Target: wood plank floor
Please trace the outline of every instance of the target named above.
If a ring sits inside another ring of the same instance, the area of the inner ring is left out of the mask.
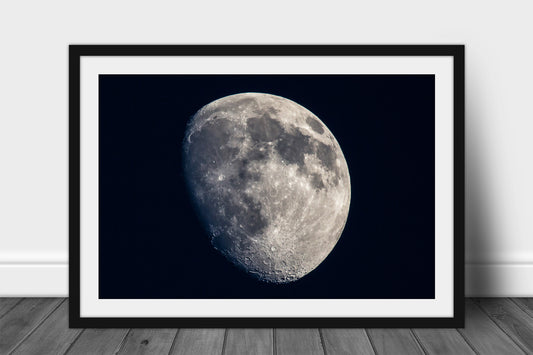
[[[514,298],[470,299],[466,300],[466,326],[462,329],[103,329],[68,329],[68,299],[36,298],[21,299],[13,298],[0,298],[0,354],[37,354],[41,355],[84,354],[104,355],[109,354],[192,354],[207,355],[272,354],[307,355],[362,354],[367,355],[378,354],[492,354],[496,355],[511,354],[533,354],[533,298]]]

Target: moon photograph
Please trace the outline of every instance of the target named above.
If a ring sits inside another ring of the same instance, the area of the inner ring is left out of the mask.
[[[101,74],[98,78],[98,292],[101,299],[430,299],[435,297],[435,75],[281,74]]]
[[[274,283],[285,283],[300,279],[318,266],[329,254],[341,236],[348,214],[350,202],[350,181],[348,167],[340,146],[333,135],[320,119],[304,107],[286,98],[264,93],[240,93],[218,99],[201,108],[190,120],[185,136],[183,147],[185,176],[191,192],[191,196],[214,248],[243,270],[263,281]]]

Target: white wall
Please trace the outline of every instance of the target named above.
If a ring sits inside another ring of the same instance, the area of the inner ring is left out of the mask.
[[[49,1],[2,1],[0,8],[0,295],[66,295],[68,247],[67,164],[68,145],[67,44],[223,44],[230,43],[261,44],[466,44],[467,115],[467,291],[469,295],[533,295],[533,104],[533,47],[531,39],[533,5],[531,1],[488,2],[484,1],[392,1],[358,3],[354,1],[211,1],[192,1],[185,6],[179,1]]]

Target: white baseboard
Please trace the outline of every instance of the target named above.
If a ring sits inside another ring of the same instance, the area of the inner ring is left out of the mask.
[[[0,263],[0,297],[68,297],[68,263]],[[533,262],[524,264],[466,264],[466,295],[470,297],[533,297]]]
[[[465,273],[465,278],[466,282],[465,287],[466,295],[470,297],[533,297],[533,263],[492,264],[486,263],[484,264],[466,264]]]
[[[29,263],[25,264],[19,263],[0,263],[0,297],[66,297],[68,294],[68,263],[44,263],[40,264],[36,263]]]

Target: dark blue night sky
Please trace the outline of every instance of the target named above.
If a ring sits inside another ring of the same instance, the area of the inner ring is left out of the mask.
[[[435,102],[434,76],[430,75],[163,75],[102,75],[99,84],[99,169],[100,203],[99,264],[99,298],[433,298],[435,285],[434,196],[434,120]],[[340,144],[350,170],[352,195],[349,217],[342,236],[334,249],[321,265],[300,280],[282,285],[264,283],[248,275],[230,263],[212,247],[193,210],[183,177],[181,147],[187,121],[201,107],[218,98],[242,92],[262,92],[286,97],[309,109],[325,123]]]

